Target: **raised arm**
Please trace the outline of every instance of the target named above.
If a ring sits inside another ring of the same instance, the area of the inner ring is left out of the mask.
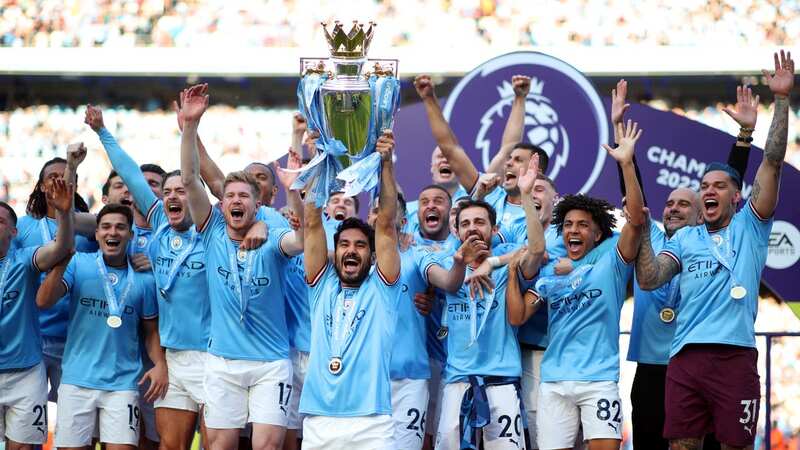
[[[375,247],[377,268],[388,283],[394,283],[400,277],[400,257],[398,245],[397,214],[397,204],[398,200],[396,183],[394,175],[392,156],[395,143],[392,132],[388,130],[384,130],[376,145],[376,151],[382,156],[381,169],[379,206],[375,226]]]
[[[525,113],[526,99],[530,90],[531,78],[523,75],[516,75],[512,77],[512,85],[514,93],[514,98],[502,137],[500,150],[492,159],[486,172],[502,176],[504,172],[504,165],[515,145],[523,140],[524,127],[525,123]]]
[[[69,252],[65,257],[54,266],[50,270],[40,285],[36,295],[36,304],[39,309],[47,309],[51,307],[68,292],[63,281],[63,276],[74,252]]]
[[[119,145],[115,138],[104,126],[102,111],[98,108],[88,104],[84,122],[88,125],[97,133],[114,169],[121,177],[132,194],[137,208],[142,215],[146,215],[157,200],[157,198],[150,188],[138,165]]]
[[[522,294],[517,277],[509,277],[506,292],[506,299],[507,318],[510,325],[515,326],[522,326],[532,316],[537,312],[542,302],[538,297],[529,299],[528,293]],[[509,274],[516,273],[519,269],[520,258],[514,258],[508,265]]]
[[[181,113],[184,119],[184,131],[181,137],[181,178],[187,193],[190,212],[196,227],[200,227],[205,224],[211,212],[211,204],[200,179],[199,170],[199,159],[197,147],[197,131],[200,119],[208,106],[207,84],[193,86],[185,93],[181,107]]]
[[[434,90],[434,85],[429,75],[420,75],[415,78],[414,85],[424,104],[433,136],[451,168],[458,178],[461,185],[468,191],[472,191],[478,179],[478,171],[464,150],[459,144],[449,125],[445,119]]]
[[[527,231],[528,245],[519,262],[519,268],[526,279],[531,280],[538,272],[546,249],[544,234],[539,213],[536,209],[532,194],[535,182],[539,172],[539,155],[533,155],[527,168],[520,170],[518,184],[521,194],[522,205],[525,213]],[[509,279],[516,279],[516,272],[509,272]]]
[[[225,175],[208,155],[206,149],[198,134],[197,136],[197,145],[199,158],[200,172],[200,177],[204,180],[210,191],[217,199],[221,200],[222,198]],[[178,102],[173,102],[173,107],[176,113],[179,130],[183,132],[185,121],[180,107],[183,103],[188,89],[184,89],[180,94],[180,106]]]
[[[638,253],[642,228],[645,221],[643,211],[644,207],[642,196],[633,161],[635,145],[642,133],[637,123],[633,123],[629,120],[626,127],[618,123],[616,133],[619,141],[616,150],[605,144],[603,145],[609,153],[617,162],[621,168],[624,180],[626,196],[626,204],[628,212],[629,222],[624,226],[617,245],[621,255],[626,261],[633,261]]]
[[[641,289],[646,290],[653,290],[661,286],[671,280],[679,271],[679,265],[673,258],[664,254],[655,255],[653,249],[651,241],[651,234],[646,231],[641,234],[639,249],[635,264],[635,270],[638,283]],[[644,229],[649,231],[650,223],[650,217],[646,215]]]
[[[746,86],[737,86],[737,101],[733,108],[727,106],[722,110],[726,113],[739,124],[740,130],[736,140],[732,146],[728,159],[728,164],[738,172],[741,179],[744,181],[751,147],[752,137],[757,121],[757,111],[759,103],[759,96],[753,97],[751,89]]]
[[[275,161],[273,164],[275,174],[287,194],[287,203],[293,213],[302,223],[303,217],[303,205],[298,191],[290,188],[300,173],[297,172],[289,172],[281,168],[279,162]],[[303,227],[299,227],[283,237],[280,244],[285,254],[292,256],[302,253],[304,248],[304,231]],[[287,169],[294,170],[301,168],[302,164],[302,159],[300,155],[294,148],[290,148],[287,160]]]
[[[305,156],[303,148],[303,137],[307,129],[307,121],[300,112],[294,112],[292,120],[292,141],[291,145],[300,157],[301,162]]]
[[[775,99],[773,120],[769,131],[762,161],[757,170],[750,201],[760,217],[768,218],[773,215],[777,202],[781,171],[787,147],[788,127],[789,96],[794,83],[794,63],[791,57],[791,53],[785,53],[781,49],[780,56],[776,53],[774,57],[774,75],[765,70],[763,72]]]
[[[435,287],[451,293],[458,291],[464,282],[466,266],[477,260],[483,260],[490,254],[488,246],[479,239],[477,235],[470,235],[460,246],[453,256],[453,264],[449,270],[446,270],[439,265],[433,264],[427,269],[427,275],[429,283]]]
[[[35,254],[35,262],[40,271],[48,271],[66,256],[74,247],[74,194],[75,190],[74,177],[65,179],[56,179],[48,189],[46,193],[48,199],[55,209],[58,226],[55,239],[41,247]],[[81,161],[85,158],[86,150],[82,143],[70,144],[67,150],[67,166],[72,167],[71,171],[74,173]]]

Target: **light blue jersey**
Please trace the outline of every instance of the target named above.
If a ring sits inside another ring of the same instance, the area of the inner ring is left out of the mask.
[[[285,278],[286,288],[285,292],[286,304],[286,317],[289,336],[290,346],[299,351],[306,352],[310,351],[311,328],[308,295],[308,286],[305,280],[304,255],[300,254],[291,258],[285,272]]]
[[[542,348],[546,348],[548,343],[547,331],[548,325],[548,317],[547,308],[541,308],[524,324],[518,330],[518,338],[521,343]],[[545,236],[546,250],[548,257],[548,261],[556,262],[558,258],[562,258],[566,257],[566,248],[564,244],[563,236],[558,234],[556,227],[551,224],[545,230]],[[593,264],[604,254],[615,249],[617,239],[606,239],[597,246],[597,251],[592,251],[579,261],[572,261],[574,269],[585,264]],[[527,230],[525,227],[523,240],[518,242],[527,245],[528,240],[527,237]],[[618,232],[614,232],[614,236],[618,236]]]
[[[206,270],[205,247],[200,236],[193,227],[181,232],[170,227],[161,199],[152,205],[148,215],[148,221],[156,231],[150,244],[148,254],[151,262],[156,283],[159,309],[159,330],[162,346],[168,349],[206,351],[208,347],[211,318],[209,295],[206,285]]]
[[[271,207],[265,206],[260,206],[256,214],[256,219],[265,222],[267,225],[269,230],[276,229],[286,229],[291,228],[287,219],[277,210]]]
[[[672,257],[680,266],[680,310],[677,315],[675,335],[672,344],[670,357],[674,356],[687,344],[723,344],[756,348],[754,324],[756,318],[760,277],[766,261],[769,237],[774,218],[765,219],[760,217],[749,202],[733,216],[729,225],[721,230],[708,234],[704,225],[681,228],[665,245],[661,253]],[[719,254],[732,264],[733,274],[722,265],[711,249],[715,245]],[[734,299],[730,293],[734,286],[746,288],[745,298]]]
[[[526,222],[524,209],[520,204],[516,204],[509,202],[507,192],[501,187],[497,187],[485,196],[484,200],[492,206],[496,212],[496,221],[501,231],[506,228],[511,229],[518,229],[520,226],[524,228]]]
[[[0,258],[0,371],[11,369],[24,369],[38,364],[42,359],[42,348],[37,306],[35,300],[39,284],[40,272],[34,261],[34,256],[39,247],[28,247],[23,249],[9,248],[5,257]]]
[[[541,374],[542,382],[575,381],[619,381],[619,325],[621,308],[626,296],[626,286],[633,268],[631,264],[624,262],[619,250],[603,252],[595,264],[583,264],[566,276],[555,276],[553,261],[542,268],[534,290],[544,297],[548,310],[548,324],[549,342],[542,361]],[[588,256],[602,249],[598,245]]]
[[[155,318],[158,313],[155,297],[155,287],[152,274],[143,272],[132,272],[134,281],[128,290],[128,270],[115,268],[105,265],[116,297],[122,303],[122,325],[118,328],[112,328],[107,325],[110,309],[97,263],[101,253],[77,253],[69,263],[63,277],[64,282],[69,291],[70,305],[70,317],[68,335],[62,365],[62,383],[94,389],[114,391],[125,390],[136,390],[142,367],[142,357],[140,349],[140,334],[141,320]],[[122,298],[125,290],[128,294]]]
[[[672,342],[676,327],[676,321],[666,322],[661,320],[660,315],[662,309],[668,307],[677,312],[680,296],[678,291],[679,283],[678,275],[671,281],[652,291],[646,291],[641,289],[634,275],[634,309],[627,360],[648,364],[668,365]],[[654,253],[660,253],[668,239],[663,231],[657,226],[655,222],[651,220],[650,237]]]
[[[367,277],[358,289],[343,289],[334,266],[329,262],[309,287],[309,296],[312,321],[311,338],[312,342],[307,374],[300,401],[300,412],[304,414],[340,417],[355,417],[379,414],[388,415],[392,414],[391,397],[390,364],[400,290],[400,283],[388,284],[374,265]],[[350,332],[346,339],[336,340],[342,342],[341,372],[333,374],[328,370],[332,352],[332,329],[338,321],[340,330],[349,328]]]
[[[428,287],[427,274],[421,270],[437,260],[432,250],[425,247],[414,246],[401,253],[401,273],[400,277],[401,295],[397,310],[397,324],[391,348],[392,352],[390,370],[391,380],[412,379],[430,379],[430,370],[426,345],[426,319],[417,309],[414,303],[414,295],[418,293],[424,293]]]
[[[228,236],[223,214],[216,208],[211,208],[206,223],[198,226],[206,252],[206,270],[211,310],[211,320],[209,353],[225,358],[261,361],[273,361],[289,358],[289,343],[285,312],[284,287],[284,271],[290,260],[280,248],[280,241],[289,229],[270,230],[268,240],[259,248],[249,251],[239,251],[239,243]],[[231,272],[234,264],[236,273]]]
[[[407,203],[406,208],[406,217],[407,221],[403,231],[405,233],[412,234],[416,234],[420,231],[418,214],[419,208],[419,200],[415,200]],[[462,198],[469,198],[469,193],[459,184],[456,190],[451,197],[452,201],[451,204],[453,205]]]
[[[43,246],[55,238],[58,226],[57,220],[49,218],[37,219],[31,216],[22,216],[17,223],[18,232],[12,243],[12,247],[22,248]],[[69,302],[65,296],[49,309],[40,311],[38,318],[43,336],[59,339],[66,339],[69,310]],[[75,247],[77,252],[95,252],[98,248],[96,242],[80,235],[75,235]],[[40,281],[44,279],[46,274],[42,274]]]
[[[455,294],[447,293],[447,318],[449,333],[447,337],[447,361],[444,373],[445,383],[464,381],[470,375],[518,377],[521,375],[521,355],[514,328],[508,323],[506,309],[505,293],[509,277],[507,266],[491,272],[495,287],[493,293],[486,295],[484,299],[470,300],[467,286],[462,286]],[[520,248],[512,244],[503,244],[493,248],[493,255],[501,255]],[[453,261],[451,257],[441,261],[442,266],[449,271]],[[471,268],[467,268],[467,277],[472,272]],[[520,280],[524,288],[528,283]],[[521,277],[518,273],[511,276]]]

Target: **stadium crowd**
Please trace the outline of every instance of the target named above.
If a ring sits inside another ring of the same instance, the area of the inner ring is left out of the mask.
[[[800,7],[796,0],[734,0],[730,1],[664,0],[643,2],[632,0],[564,0],[532,11],[527,0],[453,0],[430,2],[419,0],[364,0],[322,4],[308,0],[229,1],[119,0],[99,2],[83,0],[8,0],[0,3],[0,45],[35,47],[82,47],[101,46],[118,47],[155,46],[159,47],[260,46],[284,47],[307,46],[320,42],[318,22],[344,16],[380,22],[381,32],[376,38],[391,46],[424,46],[432,41],[441,42],[440,30],[447,29],[449,40],[467,48],[479,46],[508,47],[534,45],[659,45],[694,46],[701,42],[708,45],[794,45],[800,35]]]
[[[643,129],[625,118],[627,83],[622,79],[611,94],[612,143],[603,145],[618,167],[624,212],[618,220],[608,200],[559,191],[547,174],[548,152],[522,139],[530,77],[512,77],[514,97],[499,150],[484,173],[478,171],[446,121],[429,75],[413,80],[438,147],[431,149],[431,182],[413,201],[398,193],[393,158],[395,143],[391,130],[373,130],[380,192],[362,222],[357,201],[341,186],[319,193],[306,177],[336,164],[335,143],[309,129],[318,116],[224,106],[209,107],[208,84],[181,90],[173,112],[138,113],[87,106],[78,110],[35,107],[5,120],[3,174],[18,185],[29,171],[28,197],[0,203],[0,386],[0,432],[12,450],[29,450],[46,439],[48,399],[59,402],[54,445],[61,448],[86,448],[96,439],[110,447],[187,448],[199,423],[207,449],[234,449],[243,437],[255,449],[398,448],[485,449],[560,449],[587,444],[594,450],[620,449],[625,403],[620,387],[620,326],[629,283],[635,287],[627,360],[636,365],[630,396],[633,445],[641,449],[698,449],[714,439],[731,449],[750,449],[758,435],[761,397],[755,335],[760,285],[787,147],[794,62],[784,51],[774,55],[775,71],[765,73],[774,111],[750,198],[741,202],[741,189],[760,106],[748,87],[737,87],[737,103],[726,111],[737,128],[728,160],[707,165],[699,192],[677,187],[664,199],[647,198],[634,155]],[[264,164],[279,146],[290,146],[285,166]],[[288,206],[279,212],[270,206],[278,189],[285,191]],[[790,356],[797,349],[780,341],[775,353]],[[286,134],[264,134],[267,118]],[[40,163],[30,166],[31,141]],[[83,142],[99,142],[103,150],[89,150]],[[66,159],[51,158],[66,145]],[[794,404],[777,405],[790,415]],[[100,183],[101,195],[86,196]],[[178,149],[164,160],[163,148]],[[13,213],[25,202],[25,216]]]

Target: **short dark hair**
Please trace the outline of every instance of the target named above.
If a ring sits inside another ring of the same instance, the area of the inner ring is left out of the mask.
[[[583,194],[577,195],[567,195],[555,206],[553,214],[553,223],[556,227],[559,235],[563,234],[563,226],[565,217],[569,211],[576,209],[582,210],[587,212],[592,216],[592,220],[597,224],[602,233],[601,242],[609,237],[613,236],[613,229],[616,225],[616,218],[611,212],[614,208],[610,203],[604,200],[590,197]]]
[[[353,199],[354,203],[355,211],[357,213],[359,213],[360,207],[360,202],[357,195],[356,196],[348,197],[349,198]],[[338,190],[340,191],[336,191],[332,192],[330,196],[337,195],[339,194],[344,195],[344,191]]]
[[[349,229],[360,229],[367,237],[371,253],[375,251],[375,237],[373,228],[368,224],[360,219],[355,217],[350,217],[343,220],[339,225],[334,235],[334,250],[338,245],[339,239],[342,232]]]
[[[111,203],[104,206],[97,215],[97,224],[99,227],[102,217],[108,214],[121,214],[125,217],[130,229],[133,225],[133,214],[131,211],[130,207],[117,203]]]
[[[247,166],[253,165],[257,165],[266,168],[269,173],[271,178],[271,181],[274,185],[276,182],[276,175],[274,170],[272,166],[268,164],[266,164],[259,162],[252,162]]]
[[[46,217],[47,211],[47,205],[46,196],[42,189],[44,182],[44,173],[49,166],[55,164],[66,164],[67,162],[64,158],[56,157],[44,163],[40,170],[37,182],[29,197],[26,208],[26,212],[30,215],[38,219]],[[75,211],[84,212],[88,212],[89,208],[84,199],[75,191],[74,198]]]
[[[0,201],[0,208],[6,209],[11,217],[14,226],[16,227],[18,218],[15,212],[11,206],[8,203]]]
[[[452,200],[452,195],[450,193],[445,187],[440,184],[431,184],[424,187],[424,188],[420,190],[420,194],[425,191],[428,190],[432,189],[436,189],[440,190],[445,193],[450,203],[452,204],[453,198]]]
[[[180,177],[181,175],[181,171],[182,170],[178,169],[174,170],[167,173],[162,176],[162,187],[165,182],[170,178],[176,176]]]
[[[156,164],[149,163],[145,164],[142,164],[140,167],[141,172],[147,172],[154,173],[162,177],[162,180],[166,174],[166,171],[160,166]]]
[[[103,196],[107,196],[110,188],[110,184],[112,179],[119,176],[121,177],[116,170],[111,170],[101,190]]]
[[[535,154],[539,154],[539,168],[542,173],[547,173],[549,162],[549,157],[546,151],[540,147],[530,143],[523,142],[519,142],[511,149],[523,149],[528,150]]]
[[[557,188],[554,181],[549,177],[541,173],[536,176],[536,180],[542,180],[549,184],[555,192],[558,192]]]
[[[496,224],[496,212],[493,206],[486,202],[482,200],[477,200],[470,198],[467,199],[460,199],[456,214],[456,219],[455,228],[458,229],[460,220],[460,216],[463,210],[474,207],[484,208],[488,213],[491,225],[493,228]]]

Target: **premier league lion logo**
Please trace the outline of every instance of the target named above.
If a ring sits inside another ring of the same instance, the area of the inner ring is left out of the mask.
[[[525,131],[523,139],[544,149],[550,157],[548,176],[556,180],[561,192],[587,192],[595,184],[607,155],[600,145],[608,140],[608,132],[606,114],[600,99],[590,82],[577,70],[560,60],[537,52],[516,52],[493,59],[478,67],[461,80],[448,98],[444,108],[444,114],[465,149],[474,160],[481,160],[484,170],[499,150],[502,135],[514,97],[510,80],[513,75],[519,74],[531,76],[531,89],[526,101]]]

